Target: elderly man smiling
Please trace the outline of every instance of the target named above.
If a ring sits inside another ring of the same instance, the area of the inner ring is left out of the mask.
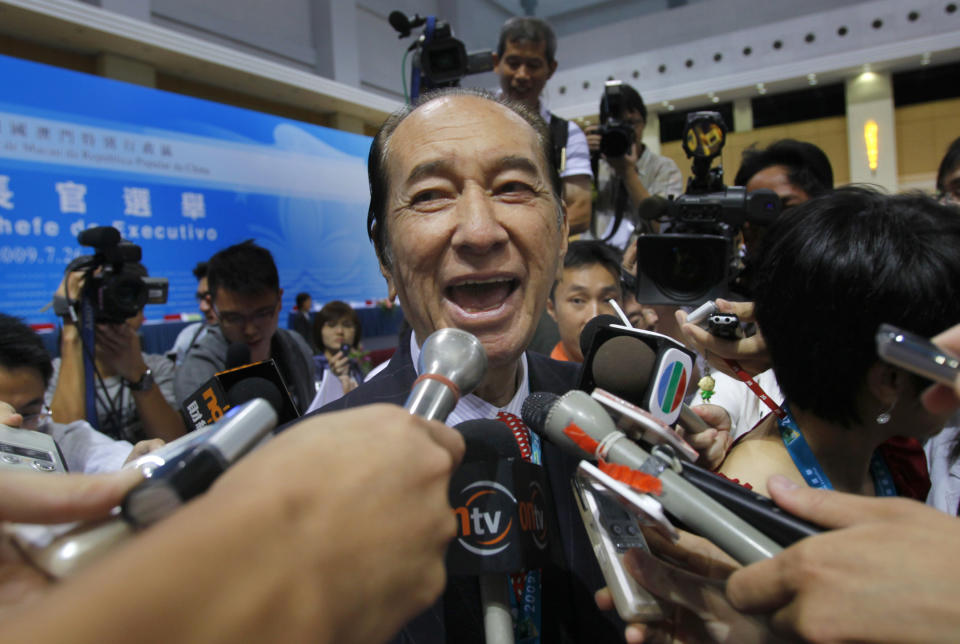
[[[389,117],[372,143],[368,168],[371,190],[368,226],[391,295],[398,295],[413,332],[403,339],[388,367],[368,382],[323,410],[381,402],[403,403],[414,382],[420,345],[433,331],[453,326],[478,336],[488,355],[488,372],[474,394],[463,397],[447,420],[450,426],[468,419],[502,417],[503,411],[518,416],[529,391],[565,392],[575,386],[577,367],[526,351],[566,252],[568,228],[561,195],[562,185],[550,155],[549,132],[540,117],[520,104],[480,91],[457,89],[431,95]],[[604,584],[573,502],[569,480],[577,462],[547,443],[542,445],[542,460],[552,492],[564,562],[544,568],[537,578],[537,610],[516,620],[529,628],[517,632],[518,641],[620,641],[619,626],[595,609],[591,593]],[[451,578],[442,601],[407,625],[397,641],[434,642],[484,641],[477,578]]]

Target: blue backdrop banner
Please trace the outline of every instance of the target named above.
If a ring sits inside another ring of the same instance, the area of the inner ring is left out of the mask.
[[[297,292],[308,291],[317,303],[338,299],[356,303],[385,297],[386,289],[364,227],[369,196],[365,162],[371,138],[7,57],[0,58],[0,217],[0,310],[37,323],[54,321],[52,312],[42,313],[70,260],[93,249],[79,247],[75,238],[82,229],[98,225],[115,225],[125,238],[141,246],[150,276],[170,278],[169,303],[147,307],[147,319],[156,320],[167,314],[196,312],[193,266],[225,246],[251,238],[274,253],[288,311]]]

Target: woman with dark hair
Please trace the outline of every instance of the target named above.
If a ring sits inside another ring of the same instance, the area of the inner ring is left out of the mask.
[[[874,339],[879,325],[886,322],[929,338],[960,320],[960,221],[955,212],[922,195],[887,196],[861,188],[844,188],[810,201],[776,221],[754,259],[756,318],[765,338],[785,402],[734,445],[718,471],[766,493],[766,480],[779,473],[799,484],[870,495],[906,494],[909,475],[895,460],[886,461],[878,447],[892,437],[928,438],[941,430],[948,416],[931,414],[922,407],[918,396],[930,383],[878,359]]]
[[[936,188],[941,203],[956,205],[960,205],[960,137],[952,142],[942,160],[938,170]]]
[[[361,326],[359,317],[348,303],[341,301],[331,301],[324,305],[314,318],[314,341],[319,350],[314,358],[317,372],[323,380],[330,372],[340,381],[344,394],[356,388],[364,380],[364,373],[356,359],[350,357],[350,353],[359,351],[361,335]]]

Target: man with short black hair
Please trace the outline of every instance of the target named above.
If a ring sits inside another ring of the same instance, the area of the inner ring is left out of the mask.
[[[312,309],[312,298],[308,292],[301,292],[296,295],[295,304],[295,311],[291,325],[292,330],[296,331],[306,341],[310,348],[312,353],[317,354],[317,347],[314,339],[313,326],[313,321],[310,313]]]
[[[0,400],[12,407],[15,413],[4,418],[0,422],[27,430],[39,431],[50,435],[60,448],[69,471],[91,473],[118,470],[128,459],[146,452],[162,444],[160,440],[144,441],[137,444],[137,453],[133,454],[134,446],[126,440],[115,440],[97,431],[81,418],[65,424],[52,421],[49,408],[44,404],[44,395],[53,373],[51,359],[41,339],[32,329],[19,319],[0,313]]]
[[[790,139],[781,139],[762,149],[752,146],[744,150],[741,165],[734,180],[735,185],[745,187],[748,193],[760,189],[771,189],[780,198],[784,212],[813,198],[831,191],[834,186],[833,171],[828,157],[819,147],[811,143]],[[748,254],[761,238],[763,231],[747,222],[743,226],[743,238]]]
[[[547,127],[526,105],[478,90],[457,88],[427,95],[388,118],[373,141],[367,163],[371,192],[368,227],[391,296],[398,296],[413,333],[403,333],[397,351],[384,370],[321,411],[384,402],[403,404],[416,379],[421,346],[434,331],[453,327],[472,333],[484,346],[488,363],[484,378],[472,394],[463,395],[445,422],[451,425],[474,419],[500,419],[513,424],[514,436],[525,445],[538,442],[516,417],[530,392],[565,393],[576,385],[577,367],[526,350],[545,305],[567,247],[568,229]],[[526,450],[532,461],[540,461],[552,492],[552,508],[561,527],[556,537],[564,554],[563,566],[547,565],[540,572],[527,570],[518,577],[535,600],[518,604],[517,640],[536,632],[543,642],[565,641],[622,642],[615,617],[598,614],[591,593],[604,584],[568,487],[578,462],[552,443],[542,442],[539,450]],[[450,578],[443,601],[407,625],[398,642],[482,642],[483,622],[477,577]]]
[[[541,101],[541,95],[547,82],[556,70],[558,64],[555,58],[557,42],[555,34],[549,24],[542,20],[530,17],[515,17],[506,21],[501,29],[494,59],[494,71],[499,77],[502,94],[523,104],[543,118],[549,124],[552,153],[564,185],[563,198],[566,205],[570,234],[584,233],[589,227],[592,209],[592,173],[586,139],[580,127],[575,123],[552,114]]]
[[[219,322],[218,327],[212,327],[204,338],[198,342],[177,370],[175,384],[177,400],[181,403],[216,373],[225,369],[228,346],[235,343],[247,344],[252,362],[274,359],[298,409],[305,410],[315,394],[314,369],[311,349],[298,334],[278,328],[283,292],[274,260],[269,251],[248,240],[217,252],[209,261],[207,274],[213,311]]]
[[[600,241],[584,240],[571,242],[565,256],[561,278],[555,283],[547,304],[547,312],[557,323],[560,335],[560,340],[549,356],[556,360],[576,362],[583,362],[584,357],[580,348],[580,335],[587,322],[600,314],[615,315],[616,311],[608,300],[615,300],[621,307],[623,302],[620,278],[620,254],[612,247]]]
[[[195,296],[200,311],[203,316],[203,320],[188,325],[181,330],[167,356],[174,360],[175,364],[179,365],[196,342],[200,340],[206,333],[211,325],[215,325],[217,321],[210,301],[207,277],[207,261],[202,261],[197,263],[192,272],[198,282]]]

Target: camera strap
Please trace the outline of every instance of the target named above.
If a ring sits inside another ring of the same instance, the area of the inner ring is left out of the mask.
[[[559,174],[564,171],[566,162],[566,150],[569,133],[569,122],[566,120],[550,112],[550,133],[554,164]]]
[[[81,345],[84,349],[83,354],[84,378],[85,390],[84,394],[86,418],[87,422],[95,429],[100,429],[96,403],[96,392],[94,347],[95,337],[95,316],[93,302],[90,297],[85,296],[80,299],[81,313],[79,323],[79,328],[81,339]]]

